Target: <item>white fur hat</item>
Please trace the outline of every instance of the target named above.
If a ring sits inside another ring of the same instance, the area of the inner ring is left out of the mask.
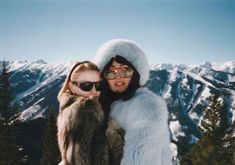
[[[101,71],[103,70],[105,65],[109,62],[111,58],[116,56],[117,55],[124,57],[126,59],[133,64],[133,65],[136,69],[140,75],[140,85],[144,85],[148,79],[149,77],[149,73],[150,69],[148,61],[146,56],[141,47],[134,42],[130,40],[122,39],[115,39],[107,42],[102,45],[97,52],[93,61],[99,68]]]

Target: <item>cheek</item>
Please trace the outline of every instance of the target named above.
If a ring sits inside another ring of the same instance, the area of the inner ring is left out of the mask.
[[[111,80],[109,80],[107,81],[110,88],[111,89],[113,89],[115,87],[114,83],[115,85],[115,81]]]
[[[68,87],[69,85],[69,90],[73,93],[77,92],[76,91],[76,88],[74,86],[74,84],[73,86],[70,82],[69,84]]]
[[[101,93],[102,92],[97,92],[97,97],[99,97]]]
[[[79,95],[87,98],[92,96],[99,97],[100,96],[100,92],[89,92],[85,93],[82,93]]]
[[[126,81],[126,85],[129,86],[131,79],[132,78],[127,78]]]
[[[71,84],[69,84],[69,88],[72,93],[76,95],[81,95],[82,96],[87,94],[82,91],[77,87]]]
[[[107,80],[109,86],[112,86],[114,83],[112,80]]]
[[[88,97],[91,96],[87,93],[80,93],[79,95],[83,97]]]

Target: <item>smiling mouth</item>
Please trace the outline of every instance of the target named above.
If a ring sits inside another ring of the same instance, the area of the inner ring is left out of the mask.
[[[123,82],[116,82],[115,85],[116,86],[120,87],[118,86],[124,86],[126,84]]]

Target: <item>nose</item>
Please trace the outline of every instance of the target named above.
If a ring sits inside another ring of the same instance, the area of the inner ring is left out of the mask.
[[[121,79],[122,77],[120,73],[118,72],[117,71],[115,79]]]
[[[98,97],[99,95],[99,91],[96,90],[94,86],[93,87],[91,91],[91,95],[94,96]]]

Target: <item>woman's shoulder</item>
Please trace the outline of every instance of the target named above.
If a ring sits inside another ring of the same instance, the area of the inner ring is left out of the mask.
[[[168,113],[167,107],[165,102],[164,99],[159,96],[158,96],[146,88],[145,87],[141,87],[143,88],[139,88],[136,92],[136,95],[134,99],[133,98],[135,106],[140,108],[144,111],[148,111],[151,115],[151,112],[154,114],[167,117]]]
[[[143,87],[139,88],[136,92],[135,98],[141,101],[146,102],[152,103],[163,104],[165,105],[165,101],[159,96],[155,94],[147,88],[146,87]]]

